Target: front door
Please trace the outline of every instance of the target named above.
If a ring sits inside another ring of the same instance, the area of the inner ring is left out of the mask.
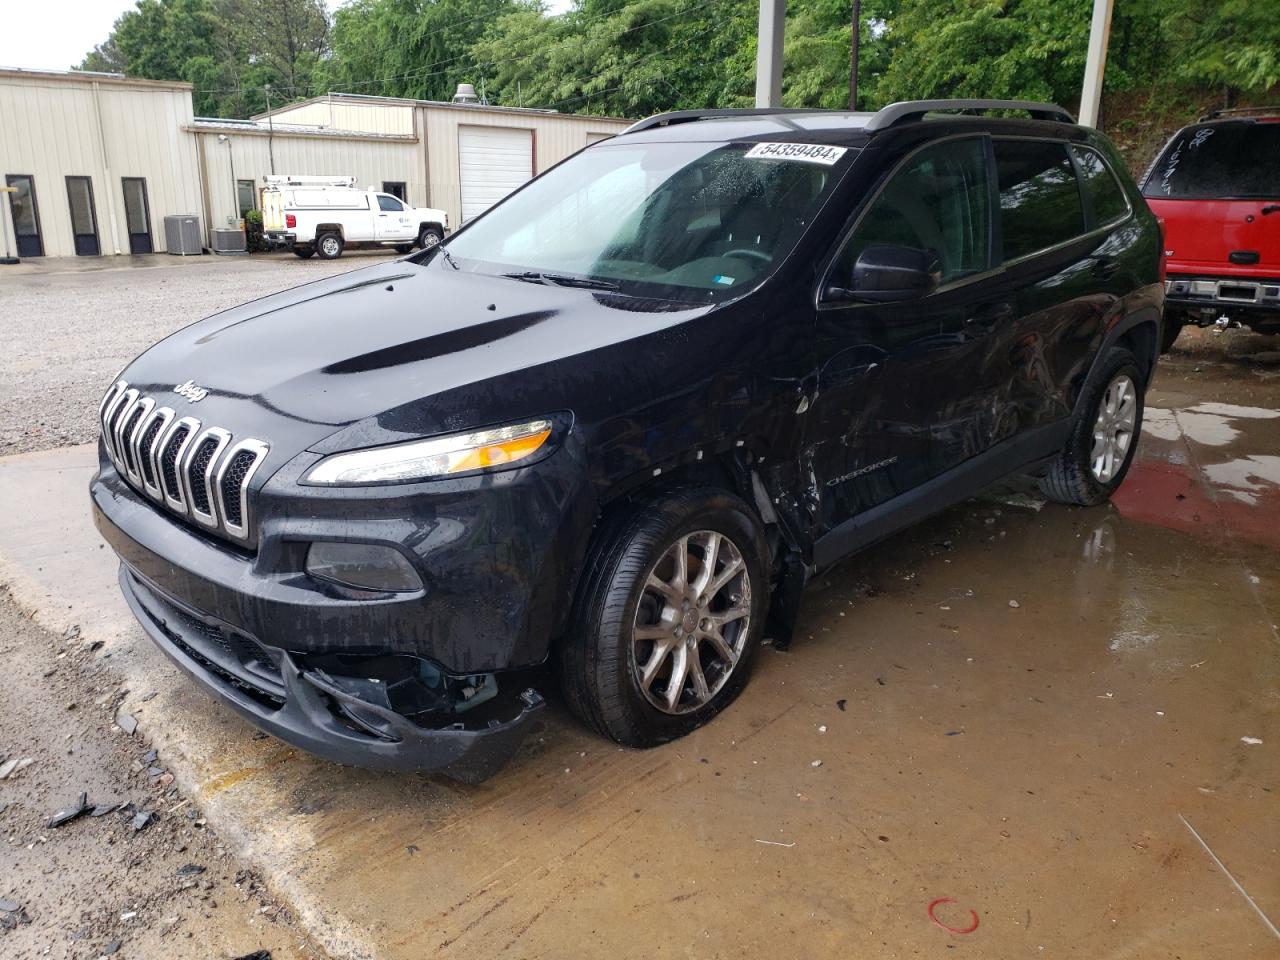
[[[415,239],[417,224],[413,223],[403,203],[396,198],[385,194],[377,194],[378,208],[375,214],[375,236],[378,241],[410,241]]]
[[[11,216],[15,234],[18,257],[38,257],[44,255],[33,177],[29,175],[6,175],[6,185],[15,188],[15,192],[8,193]]]
[[[145,179],[141,178],[126,177],[122,179],[127,228],[131,254],[149,254],[153,252],[153,247],[149,215],[149,207]]]
[[[91,179],[86,176],[68,176],[66,180],[75,252],[77,256],[98,256],[100,251]]]
[[[933,435],[940,423],[961,434],[976,452],[986,441],[977,433],[981,403],[974,390],[973,373],[964,361],[971,351],[969,338],[954,333],[981,311],[989,309],[990,288],[981,277],[991,266],[992,205],[985,138],[977,137],[944,141],[921,148],[904,160],[858,219],[828,271],[816,324],[819,376],[808,434],[816,485],[818,534],[828,533],[850,519],[912,490],[942,472]],[[925,295],[894,302],[862,302],[857,297],[854,266],[867,248],[887,246],[925,252],[935,266],[937,287]],[[838,297],[825,292],[834,287],[846,291]]]

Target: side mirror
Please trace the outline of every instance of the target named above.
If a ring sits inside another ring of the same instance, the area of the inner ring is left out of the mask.
[[[936,288],[941,269],[936,255],[928,251],[900,245],[883,244],[869,246],[863,250],[854,266],[852,288],[829,288],[828,293],[831,299],[876,302],[894,302],[920,298],[929,294]]]

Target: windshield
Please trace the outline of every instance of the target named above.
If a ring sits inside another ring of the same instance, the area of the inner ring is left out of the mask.
[[[1187,128],[1176,135],[1152,169],[1143,187],[1144,196],[1155,199],[1268,198],[1280,197],[1280,123],[1256,122],[1214,124]]]
[[[460,269],[511,276],[529,281],[601,287],[635,295],[709,301],[742,294],[762,280],[795,244],[836,179],[833,165],[849,150],[817,147],[803,157],[752,156],[752,145],[686,143],[614,143],[593,147],[567,160],[482,217],[446,244],[452,263]]]

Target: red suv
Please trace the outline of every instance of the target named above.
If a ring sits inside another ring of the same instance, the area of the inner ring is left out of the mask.
[[[1169,349],[1184,324],[1211,325],[1221,318],[1239,322],[1258,332],[1280,333],[1280,107],[1214,112],[1175,134],[1143,178],[1142,191],[1154,213],[1164,221],[1167,271],[1164,349]]]

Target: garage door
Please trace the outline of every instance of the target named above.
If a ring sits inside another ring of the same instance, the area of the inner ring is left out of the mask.
[[[464,221],[478,215],[531,178],[533,174],[533,131],[471,126],[459,126],[459,151],[462,215]]]

